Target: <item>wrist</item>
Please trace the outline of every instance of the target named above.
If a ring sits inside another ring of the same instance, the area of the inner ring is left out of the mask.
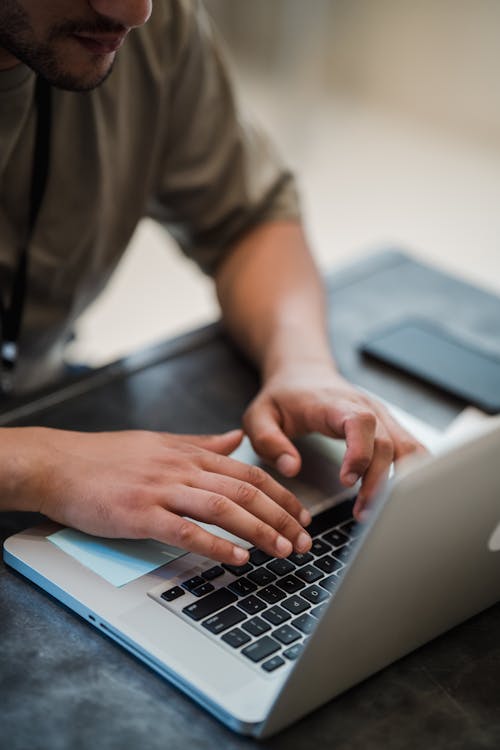
[[[269,347],[263,360],[261,371],[263,381],[266,382],[284,374],[300,373],[305,371],[310,372],[326,372],[331,376],[340,376],[333,358],[327,346],[321,345],[311,346],[309,341],[302,344],[300,338],[298,347],[296,338],[294,343],[287,346],[280,342],[279,346]]]

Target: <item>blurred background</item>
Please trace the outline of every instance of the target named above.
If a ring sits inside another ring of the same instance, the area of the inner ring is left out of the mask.
[[[248,112],[269,130],[282,153],[298,174],[307,230],[319,265],[324,271],[387,245],[398,246],[427,261],[489,289],[500,293],[500,1],[492,0],[254,0],[204,0],[224,41],[239,97]],[[211,282],[184,258],[163,230],[148,220],[142,222],[118,271],[107,290],[80,321],[72,357],[99,365],[135,349],[216,319],[218,313]]]

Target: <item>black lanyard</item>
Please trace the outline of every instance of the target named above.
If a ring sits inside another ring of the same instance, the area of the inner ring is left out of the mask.
[[[1,350],[2,376],[2,388],[4,392],[10,390],[12,373],[17,361],[19,336],[25,304],[30,246],[45,191],[49,171],[51,130],[51,88],[42,78],[37,77],[35,87],[36,131],[35,136],[34,153],[29,201],[29,216],[15,271],[9,300],[5,299],[5,294],[0,294]]]

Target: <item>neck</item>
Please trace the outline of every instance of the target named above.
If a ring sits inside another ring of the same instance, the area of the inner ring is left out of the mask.
[[[12,68],[19,64],[19,60],[12,55],[8,52],[4,48],[0,47],[0,71],[7,70]]]

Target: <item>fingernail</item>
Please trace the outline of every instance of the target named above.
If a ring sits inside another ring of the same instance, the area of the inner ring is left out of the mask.
[[[307,526],[311,523],[312,519],[311,515],[309,511],[305,509],[302,509],[299,516],[299,520],[302,526]]]
[[[238,547],[234,547],[233,550],[233,556],[236,561],[241,564],[247,562],[249,555],[247,551],[243,549]]]
[[[292,543],[284,537],[280,536],[277,540],[276,544],[276,548],[279,554],[287,556],[292,553],[293,549]]]
[[[305,532],[301,532],[297,539],[297,549],[301,552],[305,552],[310,548],[312,541],[309,535]]]
[[[276,460],[276,467],[279,472],[285,476],[293,476],[296,468],[296,459],[292,456],[288,454],[283,454]]]
[[[353,485],[360,479],[359,475],[353,472],[350,473],[345,476],[345,480],[349,485]]]
[[[222,434],[222,436],[226,438],[230,438],[234,439],[236,436],[240,436],[242,434],[241,429],[234,429]]]
[[[358,522],[360,520],[364,510],[366,504],[366,500],[358,495],[354,506],[353,513],[355,517]]]

